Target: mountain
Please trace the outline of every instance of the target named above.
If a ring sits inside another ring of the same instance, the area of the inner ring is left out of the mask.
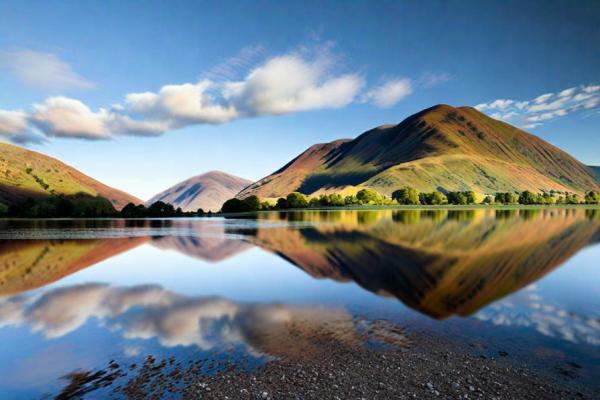
[[[201,175],[195,176],[177,184],[154,196],[146,204],[150,204],[156,201],[161,201],[172,204],[175,208],[180,207],[185,211],[195,211],[201,208],[205,211],[219,211],[223,203],[227,200],[233,197],[252,182],[242,178],[219,171],[212,171]]]
[[[293,227],[262,228],[248,233],[248,241],[290,262],[315,278],[324,278],[342,282],[354,282],[363,288],[381,296],[394,296],[411,308],[437,319],[447,318],[453,315],[467,316],[493,302],[530,285],[560,266],[586,246],[600,243],[600,220],[594,210],[553,210],[437,210],[367,211],[345,210],[334,214],[304,213],[295,215],[294,219],[304,221],[309,217],[314,225],[298,229]],[[276,214],[268,214],[260,218],[281,222]]]
[[[120,209],[130,201],[140,205],[143,201],[122,191],[110,187],[51,157],[10,144],[0,143],[0,202],[8,205],[18,203],[28,198],[37,198],[56,194],[73,195],[82,192],[93,196],[100,195],[111,201],[115,208]]]
[[[598,180],[599,178],[600,180],[600,166],[589,166],[589,167],[592,171],[592,172],[596,174]]]
[[[580,193],[600,189],[600,182],[590,169],[565,152],[537,137],[501,121],[496,120],[471,107],[454,107],[446,105],[438,105],[413,115],[396,125],[381,126],[366,132],[352,140],[338,140],[330,143],[314,145],[279,170],[251,185],[237,195],[240,199],[254,194],[263,199],[283,196],[293,191],[309,194],[331,191],[342,192],[368,187],[386,195],[403,186],[410,186],[422,191],[439,190],[443,191],[472,190],[479,193],[493,193],[499,191],[554,190]]]

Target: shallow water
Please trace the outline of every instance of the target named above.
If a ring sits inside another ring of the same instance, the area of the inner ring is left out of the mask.
[[[274,357],[301,358],[321,350],[309,338],[313,335],[329,335],[348,345],[358,345],[357,332],[365,321],[390,320],[406,328],[448,337],[472,346],[475,352],[527,364],[542,372],[591,385],[600,373],[600,210],[578,208],[531,210],[446,210],[316,211],[260,214],[252,217],[231,219],[213,218],[164,220],[0,220],[0,398],[35,398],[58,393],[67,382],[62,377],[71,372],[99,369],[113,359],[125,365],[139,363],[148,355],[189,360],[226,358],[249,370]],[[205,373],[219,372],[207,365]],[[101,398],[99,391],[88,395]]]

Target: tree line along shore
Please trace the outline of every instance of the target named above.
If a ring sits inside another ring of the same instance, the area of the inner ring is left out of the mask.
[[[404,187],[393,192],[389,197],[380,194],[374,190],[366,188],[359,191],[354,195],[326,194],[310,197],[298,192],[293,192],[284,197],[279,198],[274,204],[269,202],[261,201],[257,196],[250,196],[243,199],[233,198],[228,200],[224,203],[221,212],[227,213],[278,210],[331,207],[401,205],[415,205],[432,206],[455,205],[563,205],[589,204],[594,205],[600,204],[600,192],[588,191],[583,198],[574,193],[552,191],[548,192],[536,193],[531,191],[515,192],[499,192],[493,195],[485,195],[481,201],[475,192],[471,191],[441,192],[442,191],[422,192],[410,187]]]
[[[428,192],[420,192],[413,188],[405,187],[395,191],[388,197],[368,188],[362,189],[354,195],[324,194],[317,196],[307,196],[298,192],[293,192],[273,203],[262,201],[255,195],[243,199],[233,198],[226,201],[222,206],[221,213],[233,213],[276,210],[368,206],[412,205],[433,206],[456,205],[574,205],[581,204],[596,205],[600,204],[600,192],[589,191],[582,198],[576,194],[555,191],[536,193],[531,191],[515,192],[499,192],[494,195],[487,195],[479,201],[475,192],[471,191],[443,192],[438,191]],[[37,218],[162,218],[202,216],[213,215],[210,211],[206,212],[201,208],[195,211],[184,211],[168,203],[157,201],[147,207],[141,204],[128,203],[122,210],[117,211],[109,200],[101,196],[94,196],[81,193],[72,196],[56,195],[35,199],[28,199],[21,203],[8,206],[0,203],[0,217]]]

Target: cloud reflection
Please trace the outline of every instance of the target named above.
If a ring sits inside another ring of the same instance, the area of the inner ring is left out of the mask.
[[[105,329],[119,332],[125,339],[155,339],[164,347],[195,346],[204,350],[243,345],[249,352],[274,356],[302,357],[318,351],[311,338],[321,335],[349,345],[358,343],[359,337],[352,317],[342,309],[318,309],[276,304],[245,304],[217,297],[189,297],[180,295],[157,286],[114,287],[98,283],[87,283],[54,289],[42,294],[23,295],[0,299],[0,327],[29,326],[33,332],[39,332],[47,338],[59,338],[76,331],[93,318]],[[138,352],[138,348],[128,352]]]

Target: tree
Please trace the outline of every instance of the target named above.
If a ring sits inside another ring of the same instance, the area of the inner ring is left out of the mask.
[[[401,189],[394,191],[391,196],[395,200],[400,204],[409,205],[419,205],[419,191],[413,188],[407,186]]]
[[[354,205],[358,204],[358,199],[357,201],[356,196],[351,195],[347,195],[344,199],[344,204],[347,205]]]
[[[290,207],[286,198],[280,198],[277,200],[276,207],[278,209],[286,209]]]
[[[175,210],[173,205],[160,201],[156,201],[148,207],[147,211],[148,217],[171,217],[175,215]]]
[[[244,212],[248,211],[247,206],[242,200],[236,198],[232,198],[228,200],[222,205],[221,211],[224,213],[227,213]]]
[[[301,193],[297,192],[293,192],[289,194],[286,198],[288,205],[289,208],[304,208],[308,207],[308,201],[305,195]]]
[[[599,192],[591,191],[589,192],[587,192],[585,196],[585,203],[588,204],[600,204],[600,194]]]
[[[474,204],[477,202],[476,193],[473,191],[466,191],[462,193],[465,195],[465,196],[467,200],[467,204]]]
[[[201,208],[199,208],[196,212],[197,215],[204,215],[205,213],[203,209]]]
[[[492,204],[494,203],[494,199],[489,195],[486,195],[482,202],[482,204]]]
[[[380,204],[382,200],[380,194],[375,191],[374,190],[365,188],[366,189],[361,189],[356,195],[357,200],[361,204]]]
[[[450,204],[459,205],[464,205],[468,204],[468,199],[466,195],[462,192],[448,192],[446,195],[448,203]]]
[[[81,218],[93,218],[114,216],[116,212],[111,202],[107,199],[101,196],[97,196],[93,197],[86,194],[78,194],[68,199],[66,199],[72,204],[68,205],[63,200],[59,204],[59,208],[64,207],[70,210],[70,216]]]
[[[335,193],[333,194],[329,194],[327,197],[330,206],[338,207],[346,205],[345,204],[344,198],[339,194]]]
[[[435,192],[425,193],[421,193],[420,198],[420,200],[421,204],[426,205],[439,205],[446,204],[447,200],[446,196],[442,193],[438,191],[433,191]]]
[[[147,210],[145,206],[141,204],[140,205],[136,205],[132,203],[128,203],[120,212],[120,216],[124,218],[143,218],[147,216]]]
[[[523,191],[519,197],[518,202],[523,205],[530,205],[537,204],[538,202],[538,198],[536,194],[532,192],[528,191]]]
[[[565,203],[568,204],[579,204],[580,202],[577,194],[573,194],[567,193],[565,196]]]
[[[513,204],[518,202],[518,198],[514,193],[510,192],[500,192],[495,194],[495,201],[496,203],[507,204]]]
[[[442,193],[438,191],[435,191],[431,193],[430,201],[432,205],[439,205],[446,204],[447,200],[446,196]]]
[[[7,214],[9,210],[8,206],[2,203],[0,203],[0,216],[3,216]]]

